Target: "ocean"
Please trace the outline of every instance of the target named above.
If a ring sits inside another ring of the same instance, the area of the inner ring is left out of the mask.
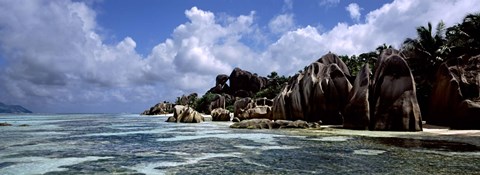
[[[380,132],[343,130],[326,128],[322,130],[302,129],[263,130],[233,129],[229,128],[230,122],[209,122],[190,124],[165,122],[167,116],[142,116],[135,114],[39,114],[20,115],[0,114],[0,123],[7,122],[13,126],[0,126],[0,175],[39,174],[219,174],[480,174],[480,145],[468,142],[480,138],[476,137],[444,136],[437,137],[420,134],[400,132]]]

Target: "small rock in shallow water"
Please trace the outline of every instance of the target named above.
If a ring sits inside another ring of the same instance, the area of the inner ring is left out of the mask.
[[[0,123],[0,126],[11,126],[13,125],[8,123],[4,122],[6,123]]]

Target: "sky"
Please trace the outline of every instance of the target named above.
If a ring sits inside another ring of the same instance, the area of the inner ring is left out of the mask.
[[[416,37],[415,28],[429,23],[436,24],[442,20],[448,27],[460,22],[466,14],[480,11],[477,0],[371,0],[365,1],[329,0],[203,0],[154,1],[150,0],[89,0],[85,1],[59,0],[0,0],[0,102],[21,105],[35,112],[44,113],[138,113],[161,101],[174,101],[175,97],[195,92],[201,95],[214,86],[216,74],[228,74],[237,67],[265,76],[274,70],[282,75],[292,75],[330,51],[340,55],[355,55],[373,50],[383,43],[399,48],[406,37]]]

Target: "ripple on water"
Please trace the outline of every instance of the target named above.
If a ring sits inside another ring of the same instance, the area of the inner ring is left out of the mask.
[[[362,155],[379,155],[384,153],[387,151],[382,150],[366,149],[360,149],[358,150],[354,150],[353,154]]]
[[[325,137],[310,139],[309,140],[319,141],[334,142],[341,142],[346,141],[354,138],[350,137],[340,136],[328,136],[330,137]]]
[[[174,155],[183,157],[185,161],[179,162],[167,161],[151,163],[144,163],[138,164],[130,168],[137,171],[138,172],[146,174],[166,174],[165,170],[161,170],[164,168],[174,167],[195,164],[201,162],[199,161],[215,158],[236,157],[240,157],[244,154],[238,152],[226,153],[202,153],[194,155],[188,153],[176,152],[171,152],[171,154],[175,154]]]
[[[59,158],[33,157],[9,158],[4,158],[0,161],[0,165],[7,162],[10,163],[9,166],[4,167],[0,170],[0,174],[12,175],[23,174],[43,174],[48,172],[57,171],[63,171],[67,169],[63,168],[59,168],[62,166],[73,165],[88,161],[94,161],[104,159],[109,159],[113,157],[105,157],[89,156],[87,157],[81,157]]]
[[[250,140],[257,143],[267,144],[271,145],[276,144],[275,137],[287,137],[289,136],[260,133],[219,133],[215,134],[211,133],[213,134],[203,135],[184,135],[167,138],[161,138],[156,140],[162,142],[180,141],[193,140],[207,138],[212,138],[231,139],[241,139]]]

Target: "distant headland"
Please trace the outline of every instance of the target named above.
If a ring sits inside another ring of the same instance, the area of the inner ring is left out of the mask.
[[[31,113],[33,112],[27,109],[22,106],[18,105],[8,105],[1,102],[0,103],[0,113]]]

